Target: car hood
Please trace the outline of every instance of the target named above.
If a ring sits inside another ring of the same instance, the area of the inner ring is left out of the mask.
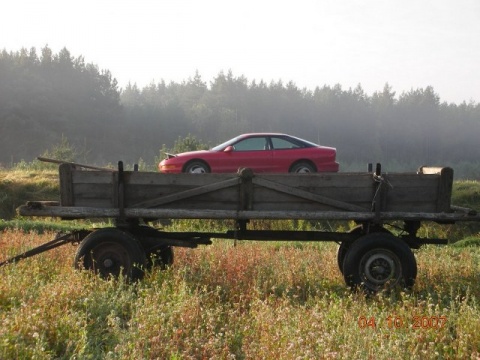
[[[204,150],[199,150],[197,151],[192,151],[180,153],[176,154],[166,153],[168,159],[176,157],[189,157],[193,156],[202,155],[210,153],[210,151]]]

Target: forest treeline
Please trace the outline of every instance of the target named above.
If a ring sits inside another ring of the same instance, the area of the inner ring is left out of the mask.
[[[288,133],[324,145],[336,147],[342,170],[363,170],[369,162],[381,162],[386,171],[414,170],[421,165],[446,165],[454,167],[457,177],[480,179],[480,104],[474,102],[457,104],[444,102],[431,86],[397,94],[389,84],[370,95],[365,93],[360,84],[356,88],[343,89],[341,85],[319,86],[312,90],[297,87],[294,82],[273,81],[269,83],[253,80],[222,71],[208,83],[197,73],[180,83],[160,81],[141,88],[132,83],[121,89],[111,73],[85,61],[82,56],[74,58],[65,47],[57,55],[46,45],[39,54],[35,48],[0,53],[0,165],[7,168],[23,160],[30,161],[67,138],[81,158],[75,160],[101,165],[122,160],[130,164],[142,160],[153,165],[158,160],[162,146],[171,147],[178,138],[193,136],[202,142],[213,146],[241,133],[267,131]]]

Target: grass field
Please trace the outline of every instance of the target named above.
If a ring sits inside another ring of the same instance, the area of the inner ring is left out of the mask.
[[[425,225],[419,231],[419,236],[447,238],[459,242],[445,247],[427,246],[414,251],[418,265],[418,277],[413,290],[366,297],[347,288],[337,266],[335,243],[274,243],[217,241],[213,245],[196,249],[175,249],[175,265],[164,271],[154,267],[140,283],[128,284],[121,279],[104,281],[89,272],[75,271],[72,265],[76,247],[68,245],[0,269],[0,359],[480,359],[480,223],[468,223],[445,226]],[[8,220],[0,220],[0,261],[54,238],[55,232],[93,226],[87,222],[61,222],[51,219],[24,219],[15,217],[15,208],[29,200],[58,200],[57,171],[43,171],[0,171],[0,218]],[[475,181],[454,182],[453,204],[480,209],[480,183]],[[217,230],[214,223],[177,221],[174,230]],[[285,223],[289,230],[312,230],[308,222]],[[347,230],[346,224],[330,222],[327,230]]]
[[[336,264],[337,244],[238,242],[236,247],[232,241],[216,241],[213,245],[196,249],[175,249],[175,264],[165,271],[155,268],[146,274],[145,279],[135,284],[127,284],[122,281],[103,281],[89,272],[75,271],[72,266],[75,247],[68,245],[20,262],[0,268],[0,359],[379,359],[480,359],[480,246],[428,246],[415,251],[419,270],[416,284],[411,292],[398,292],[367,297],[347,289]],[[37,234],[8,229],[0,232],[0,260],[53,238],[53,233]]]

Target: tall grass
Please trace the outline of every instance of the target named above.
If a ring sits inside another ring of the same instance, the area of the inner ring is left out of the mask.
[[[0,171],[0,219],[12,219],[15,215],[15,211],[18,206],[22,205],[31,200],[48,200],[59,201],[58,178],[58,171],[46,170],[32,171],[12,170],[10,171]]]
[[[71,359],[271,359],[355,358],[398,359],[480,358],[480,251],[478,247],[457,248],[428,246],[416,251],[419,273],[414,290],[408,293],[399,292],[368,297],[352,292],[346,288],[336,264],[336,245],[331,243],[270,243],[215,241],[213,245],[196,249],[176,249],[174,265],[165,272],[155,268],[147,273],[145,279],[132,285],[120,280],[103,281],[89,272],[75,271],[72,266],[75,247],[68,245],[0,269],[0,358]],[[0,235],[0,262],[6,257],[53,238],[53,232],[40,235],[5,229]],[[416,317],[427,319],[424,327],[415,328]],[[441,326],[431,320],[440,317],[447,319]]]

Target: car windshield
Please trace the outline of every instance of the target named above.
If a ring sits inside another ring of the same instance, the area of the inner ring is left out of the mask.
[[[238,136],[214,147],[210,149],[213,151],[219,151],[223,150],[223,149],[239,140],[240,136]]]

